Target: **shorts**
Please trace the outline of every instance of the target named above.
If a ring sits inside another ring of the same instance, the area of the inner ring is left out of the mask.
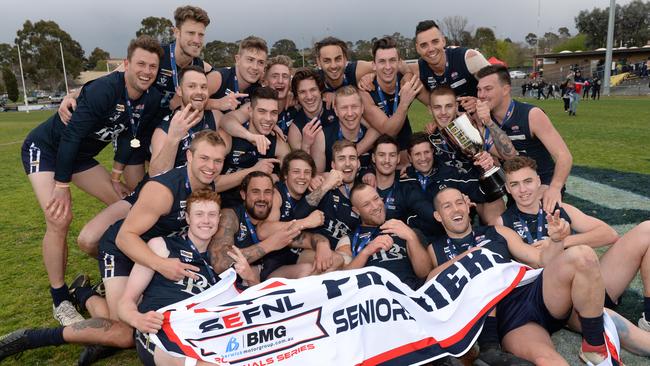
[[[502,300],[497,305],[498,334],[502,338],[509,332],[526,324],[532,322],[541,326],[551,334],[563,328],[569,318],[570,312],[565,319],[557,319],[552,316],[544,304],[543,291],[543,271],[532,283],[522,286],[516,288]]]
[[[21,150],[21,158],[24,170],[27,175],[40,172],[54,172],[56,167],[57,153],[41,143],[34,141],[28,135],[23,144]],[[92,158],[90,159],[75,160],[72,172],[73,174],[85,171],[99,164],[99,162]]]
[[[150,341],[148,335],[144,334],[137,330],[134,331],[135,344],[137,353],[139,358],[143,365],[148,366],[155,366],[154,358],[154,354],[156,347],[154,343]]]
[[[264,256],[262,260],[262,268],[260,273],[260,277],[261,281],[266,280],[271,273],[281,267],[287,265],[291,265],[296,264],[299,256],[299,250],[294,249],[286,247],[281,250],[270,253]]]
[[[126,276],[128,277],[134,264],[132,260],[118,249],[115,240],[121,226],[122,221],[121,221],[109,227],[100,240],[98,258],[100,274],[103,279]]]

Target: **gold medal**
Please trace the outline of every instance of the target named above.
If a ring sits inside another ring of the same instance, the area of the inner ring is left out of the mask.
[[[137,138],[133,138],[130,142],[130,146],[133,148],[139,148],[141,146],[140,142]]]

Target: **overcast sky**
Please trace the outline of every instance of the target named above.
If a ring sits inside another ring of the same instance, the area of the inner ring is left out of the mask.
[[[539,35],[549,31],[557,32],[558,27],[567,26],[572,34],[576,32],[574,18],[580,10],[609,7],[609,0],[498,0],[486,1],[454,0],[446,1],[424,0],[331,0],[327,1],[287,0],[236,0],[232,1],[208,0],[194,0],[191,4],[204,8],[212,19],[207,31],[206,42],[213,40],[235,41],[252,34],[265,38],[270,46],[276,41],[283,38],[293,39],[300,49],[327,35],[333,35],[345,40],[354,41],[397,32],[412,38],[417,21],[428,19],[440,20],[447,16],[461,15],[467,17],[469,25],[474,28],[484,26],[494,28],[497,38],[510,38],[515,41],[522,41],[529,32],[537,33],[538,6],[541,2]],[[148,16],[166,17],[172,20],[174,9],[187,2],[164,0],[110,0],[106,1],[88,0],[23,0],[12,2],[11,6],[4,6],[0,15],[0,42],[13,43],[17,32],[25,21],[52,20],[81,44],[87,57],[96,46],[109,51],[112,57],[121,57],[125,55],[129,40],[134,37],[142,19]],[[626,4],[632,0],[618,0],[618,4]]]

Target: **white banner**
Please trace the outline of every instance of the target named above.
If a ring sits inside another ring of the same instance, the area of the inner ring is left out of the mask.
[[[484,248],[465,256],[414,292],[391,273],[378,267],[336,272],[296,280],[270,279],[239,294],[234,287],[236,276],[233,270],[223,272],[221,282],[199,295],[159,310],[165,315],[163,329],[151,337],[157,346],[171,352],[210,362],[249,366],[284,365],[402,365],[423,363],[447,355],[461,355],[471,347],[481,330],[484,317],[495,304],[522,281],[539,273],[515,262],[507,262],[500,256]]]

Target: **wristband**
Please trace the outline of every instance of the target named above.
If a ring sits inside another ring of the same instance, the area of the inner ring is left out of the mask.
[[[123,173],[123,170],[115,169],[117,168],[112,168],[112,173],[121,174]]]
[[[69,188],[69,183],[55,183],[55,187],[60,188]]]

